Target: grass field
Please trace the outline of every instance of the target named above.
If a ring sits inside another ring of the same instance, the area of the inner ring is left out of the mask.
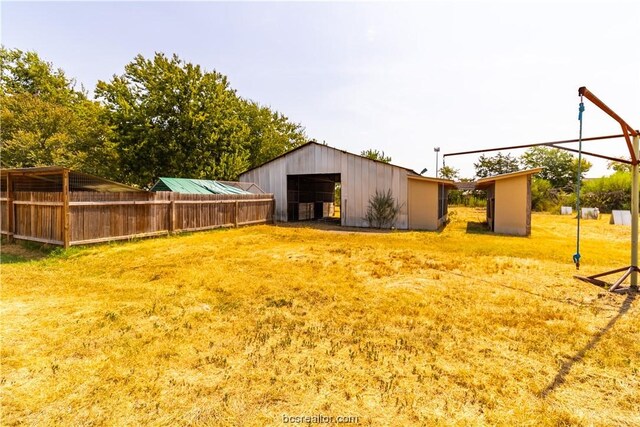
[[[470,222],[483,221],[483,210],[453,208],[451,224],[442,232],[351,232],[287,226],[257,226],[44,253],[12,245],[2,246],[1,357],[2,425],[283,425],[284,416],[357,416],[359,425],[640,425],[640,308],[635,294],[617,295],[574,280],[575,219],[534,213],[531,238],[497,236],[482,232]],[[583,275],[628,265],[629,227],[609,225],[606,217],[596,221],[583,221]]]

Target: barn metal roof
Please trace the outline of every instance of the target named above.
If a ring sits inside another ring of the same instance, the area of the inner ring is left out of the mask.
[[[394,167],[405,170],[414,175],[415,176],[422,176],[414,170],[393,164],[370,158],[356,154],[330,146],[325,144],[321,144],[315,141],[308,141],[308,142],[298,146],[257,166],[251,168],[241,173],[240,175],[243,175],[249,172],[262,167],[277,160],[281,158],[289,155],[299,150],[307,148],[314,145],[328,148],[349,155],[362,158],[372,162],[379,163]]]
[[[224,183],[218,181],[197,179],[181,178],[161,177],[155,185],[151,189],[151,191],[170,191],[185,194],[251,194],[251,193],[235,186]]]

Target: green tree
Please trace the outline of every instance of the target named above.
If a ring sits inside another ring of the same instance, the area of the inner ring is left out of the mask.
[[[500,151],[497,155],[490,157],[483,154],[479,157],[478,162],[474,164],[477,178],[482,178],[490,176],[514,172],[519,171],[519,160],[509,154],[503,155]]]
[[[230,86],[227,77],[215,71],[205,71],[199,66],[181,60],[175,55],[169,57],[157,52],[151,60],[139,55],[126,65],[124,75],[113,77],[110,82],[98,82],[96,93],[109,109],[111,122],[116,132],[123,170],[127,180],[144,186],[149,185],[161,176],[181,176],[199,178],[232,180],[245,170],[282,153],[305,140],[301,126],[289,122],[286,117],[239,97]]]
[[[460,177],[459,173],[460,171],[450,166],[442,166],[442,168],[440,168],[439,173],[440,178],[442,178],[452,180],[458,180]]]
[[[121,155],[121,164],[126,181],[149,187],[159,176],[185,176],[195,178],[210,178],[233,179],[248,166],[249,153],[242,144],[249,136],[249,127],[241,119],[243,105],[229,85],[226,77],[216,72],[203,72],[199,66],[183,62],[176,56],[169,58],[162,54],[156,54],[152,60],[145,59],[141,54],[125,67],[125,73],[120,76],[114,76],[110,82],[98,81],[95,95],[103,100],[109,111],[110,120],[116,133],[116,139]]]
[[[244,113],[242,117],[249,127],[249,133],[247,138],[245,144],[249,152],[249,167],[256,167],[306,142],[306,137],[302,126],[292,122],[285,116],[268,108],[251,101],[247,101],[245,107]]]
[[[58,165],[111,178],[118,179],[117,154],[112,139],[111,130],[104,117],[104,109],[97,102],[87,99],[86,92],[76,90],[74,81],[66,77],[63,71],[40,59],[36,53],[1,48],[2,74],[0,81],[0,104],[2,163],[3,167],[24,167]]]
[[[454,168],[450,166],[442,166],[439,171],[439,177],[444,179],[455,180],[460,180],[459,170]],[[457,204],[461,204],[464,199],[464,195],[462,191],[457,189],[453,189],[448,192],[448,203],[452,205]]]
[[[558,193],[554,190],[550,181],[540,177],[534,176],[531,185],[531,199],[532,209],[535,211],[550,211],[558,202]]]
[[[361,151],[361,156],[374,160],[386,163],[390,163],[392,159],[391,158],[391,157],[385,155],[384,151],[380,151],[375,149],[369,149]]]
[[[42,60],[35,52],[25,52],[18,49],[8,49],[0,46],[0,59],[2,67],[2,72],[0,76],[0,81],[3,93],[9,94],[28,93],[35,95],[40,99],[62,105],[69,105],[78,99],[86,99],[86,94],[82,91],[75,91],[75,81],[67,77],[62,69],[54,69],[52,64]]]
[[[570,188],[573,192],[575,186],[578,174],[578,160],[575,156],[572,166],[572,177],[571,184],[566,188]],[[586,173],[591,169],[592,165],[589,161],[584,158],[581,159],[580,176],[580,180],[584,180]]]
[[[553,188],[572,191],[575,184],[577,173],[577,158],[570,153],[558,149],[543,147],[532,147],[521,156],[520,161],[525,168],[542,168],[542,170],[537,176],[542,179],[548,181]],[[584,175],[591,167],[591,163],[583,159],[581,174]]]
[[[607,169],[611,169],[615,172],[630,172],[632,169],[632,165],[630,164],[620,162],[612,161],[608,161],[607,164]],[[630,160],[629,156],[625,158],[621,158],[621,160],[625,160],[630,161]]]

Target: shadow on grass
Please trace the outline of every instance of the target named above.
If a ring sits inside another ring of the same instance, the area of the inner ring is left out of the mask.
[[[599,343],[604,335],[613,328],[619,319],[627,313],[630,308],[632,303],[637,297],[638,291],[630,289],[617,314],[609,321],[607,325],[594,335],[585,346],[581,349],[572,357],[563,363],[559,371],[551,383],[540,392],[540,397],[544,398],[547,396],[564,383],[573,366],[584,359],[585,354]]]
[[[307,220],[283,222],[277,222],[275,225],[279,227],[290,228],[299,228],[319,230],[330,231],[354,233],[367,233],[380,234],[403,233],[411,232],[430,233],[441,233],[445,231],[451,221],[446,222],[436,230],[410,229],[403,229],[391,228],[393,229],[347,226],[342,226],[339,219]]]
[[[144,237],[133,237],[125,239],[115,240],[92,244],[72,246],[66,249],[60,246],[57,246],[25,240],[16,240],[10,243],[5,239],[0,239],[0,264],[10,264],[27,262],[35,260],[39,260],[47,258],[66,259],[79,256],[84,254],[86,249],[93,248],[103,248],[131,244],[153,239],[185,238],[191,236],[196,233],[189,231],[180,231],[172,234]],[[203,232],[211,233],[231,230],[233,228],[227,227],[222,227],[204,231]]]
[[[504,237],[509,238],[526,238],[530,236],[527,236],[514,234],[510,234],[498,233],[490,230],[487,222],[467,221],[466,233],[470,234],[487,235]]]
[[[381,233],[383,234],[407,230],[376,229],[378,228],[343,226],[341,226],[339,220],[334,221],[330,220],[304,220],[302,221],[277,222],[275,226],[289,228],[300,228],[320,230],[330,231],[345,232],[372,233]]]
[[[467,223],[466,232],[470,234],[493,234],[489,228],[488,224],[485,222],[480,222],[470,221],[468,222]]]
[[[0,252],[0,264],[9,264],[25,262],[29,261],[27,258],[17,255]]]

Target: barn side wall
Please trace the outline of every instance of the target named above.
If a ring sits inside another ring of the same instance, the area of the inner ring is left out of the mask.
[[[408,186],[407,182],[408,170],[399,167],[373,161],[323,145],[311,144],[288,154],[262,166],[240,175],[240,182],[254,182],[266,192],[274,194],[276,201],[276,221],[287,221],[287,175],[338,173],[341,175],[342,193],[341,208],[342,226],[368,227],[367,223],[364,219],[369,200],[376,190],[386,192],[389,188],[400,206],[400,213],[395,227],[402,229],[408,228],[408,213],[407,200]]]

